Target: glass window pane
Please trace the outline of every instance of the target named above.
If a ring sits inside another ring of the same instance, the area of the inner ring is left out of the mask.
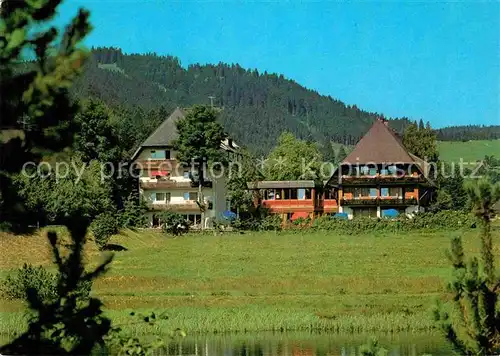
[[[190,193],[188,192],[186,192],[182,195],[184,196],[184,200],[189,200],[189,197]]]
[[[297,189],[291,189],[291,194],[290,199],[298,199]]]
[[[190,192],[189,195],[189,200],[193,200],[196,201],[197,199],[197,194],[199,193],[195,192]]]
[[[362,197],[368,197],[370,194],[370,188],[366,187],[362,187],[364,188],[361,188],[361,192],[360,193]]]
[[[303,188],[301,188],[297,190],[298,194],[298,199],[302,199],[301,200],[305,199],[305,189]]]
[[[312,199],[312,192],[310,188],[306,188],[305,191],[305,195],[306,199]]]
[[[165,201],[165,193],[158,193],[157,191],[156,196],[156,201]]]
[[[374,198],[377,197],[377,189],[375,188],[370,188],[370,197]]]
[[[369,173],[369,175],[373,175],[372,176],[376,175],[377,171],[377,169],[375,168],[370,168]]]
[[[389,189],[387,188],[381,188],[381,196],[385,197],[389,196]]]

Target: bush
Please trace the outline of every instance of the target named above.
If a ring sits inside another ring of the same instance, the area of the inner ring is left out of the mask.
[[[239,230],[262,231],[281,230],[282,226],[281,225],[281,217],[278,215],[268,215],[261,218],[252,217],[244,219],[238,219],[232,222],[231,226],[235,229]]]
[[[13,275],[9,275],[0,285],[1,296],[7,299],[27,300],[28,291],[31,289],[36,290],[42,301],[48,303],[57,299],[57,286],[58,276],[48,271],[42,266],[35,267],[26,263]],[[82,281],[79,285],[74,295],[80,298],[88,298],[92,285],[92,281]]]
[[[113,235],[119,232],[119,226],[118,221],[114,213],[109,212],[105,212],[97,216],[90,226],[90,230],[92,231],[96,243],[101,250],[107,245],[112,235]]]
[[[170,234],[176,236],[180,235],[189,231],[189,224],[182,215],[174,212],[165,212],[159,217],[161,222],[163,231]]]
[[[260,230],[267,231],[268,231],[275,230],[273,231],[281,230],[282,225],[282,220],[280,215],[272,214],[263,218],[260,222]]]
[[[434,230],[445,229],[470,228],[475,226],[476,220],[471,214],[458,211],[441,211],[437,213],[417,213],[412,219],[405,216],[394,219],[379,219],[364,217],[356,218],[352,220],[338,219],[327,216],[323,216],[315,219],[312,225],[314,229],[336,231],[348,234],[357,234],[369,231],[394,232],[401,231],[406,231],[422,229]]]

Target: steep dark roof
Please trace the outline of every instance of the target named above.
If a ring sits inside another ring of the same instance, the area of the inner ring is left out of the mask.
[[[177,107],[168,118],[164,120],[161,124],[141,145],[132,156],[131,160],[135,160],[142,150],[147,147],[165,147],[172,146],[172,142],[179,137],[176,124],[178,120],[186,117],[186,111],[178,107]],[[221,142],[221,148],[226,151],[237,152],[241,148],[236,144],[235,144],[231,138],[227,138]]]
[[[403,145],[401,141],[392,129],[387,126],[386,122],[380,120],[376,120],[370,129],[362,138],[351,153],[343,160],[342,165],[347,164],[386,163],[415,163],[415,161],[410,155]]]
[[[176,126],[176,122],[180,119],[184,118],[186,114],[182,109],[176,108],[173,112],[141,145],[143,147],[153,147],[171,145],[172,141],[178,138],[178,134]]]

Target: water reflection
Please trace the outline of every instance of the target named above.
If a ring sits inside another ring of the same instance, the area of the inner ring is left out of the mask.
[[[360,355],[359,347],[368,342],[372,336],[376,336],[381,346],[388,350],[390,356],[400,356],[447,355],[452,352],[440,335],[420,334],[396,334],[386,335],[360,334],[356,335],[283,333],[257,333],[259,334],[205,335],[187,337],[180,342],[170,342],[167,348],[161,354],[165,355],[188,356],[324,356],[329,355],[356,356]]]

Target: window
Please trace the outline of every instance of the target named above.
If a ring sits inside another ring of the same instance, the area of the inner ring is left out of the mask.
[[[402,188],[398,187],[392,187],[390,188],[389,189],[389,196],[394,197],[402,197]]]
[[[169,150],[165,150],[165,159],[171,159],[171,151]]]
[[[306,188],[305,191],[305,195],[306,199],[312,199],[312,192],[310,188]]]
[[[281,189],[276,189],[275,192],[275,199],[278,200],[282,199],[283,198]]]
[[[364,188],[360,188],[360,196],[363,197],[368,197],[370,194],[370,188],[366,187],[362,187]]]
[[[151,158],[154,159],[165,159],[166,153],[166,151],[159,151],[151,150]]]
[[[190,178],[189,173],[191,172],[187,171],[184,171],[183,173],[183,177],[187,179],[189,179]]]
[[[306,195],[305,190],[304,188],[301,188],[297,190],[298,194],[298,199],[302,200],[306,199]]]
[[[369,172],[369,168],[366,166],[362,166],[361,169],[361,174],[364,175],[368,175]]]
[[[381,169],[380,173],[382,176],[387,175],[388,175],[388,170],[384,168],[385,169]]]
[[[375,176],[377,173],[377,168],[370,168],[369,171],[369,175],[371,176]]]
[[[375,188],[370,188],[370,193],[369,193],[371,198],[376,198],[377,196],[377,189]]]
[[[290,199],[298,199],[297,189],[291,189]]]
[[[336,199],[336,191],[333,189],[326,189],[325,192],[325,199]]]
[[[288,189],[284,189],[283,192],[284,194],[283,199],[288,200],[290,199],[290,194],[291,196],[290,191],[292,190]]]
[[[389,173],[393,175],[396,174],[397,171],[397,167],[394,165],[390,166],[388,168]]]
[[[197,194],[199,193],[195,192],[186,192],[183,194],[184,200],[192,200],[196,201],[197,199]]]
[[[389,195],[389,188],[381,188],[381,196],[384,197],[388,197]]]
[[[157,192],[155,197],[155,201],[161,202],[165,201],[165,193],[163,193]]]

